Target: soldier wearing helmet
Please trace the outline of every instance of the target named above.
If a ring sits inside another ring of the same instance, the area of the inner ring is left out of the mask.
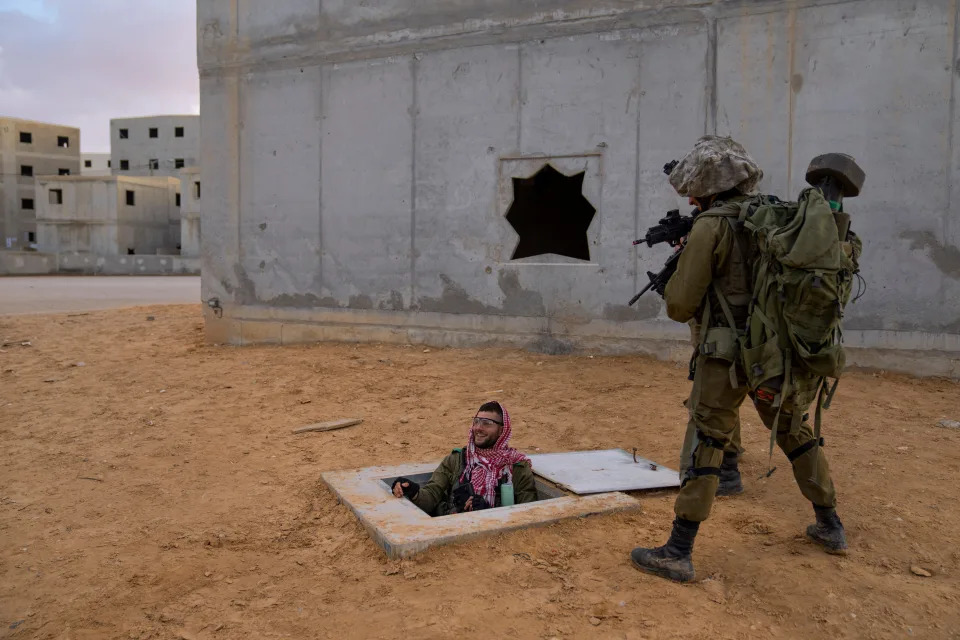
[[[794,412],[803,413],[807,407],[794,407],[788,398],[779,406],[777,379],[750,392],[740,359],[738,338],[745,333],[753,291],[754,240],[737,225],[738,216],[750,202],[764,173],[742,145],[727,137],[703,136],[669,174],[670,184],[699,210],[673,276],[666,286],[664,297],[670,319],[691,323],[696,344],[694,382],[687,404],[690,416],[681,461],[682,485],[675,503],[675,518],[669,540],[662,547],[634,549],[630,557],[638,569],[680,582],[693,580],[692,548],[700,523],[708,518],[716,494],[729,495],[743,491],[738,466],[739,442],[739,407],[749,395],[768,430],[778,421],[776,441],[793,463],[794,475],[803,495],[813,503],[818,522],[807,529],[808,536],[831,553],[845,553],[846,543],[842,524],[835,514],[836,496],[825,455],[809,445],[815,438],[805,416],[799,429],[791,429]],[[701,340],[708,331],[710,340]]]

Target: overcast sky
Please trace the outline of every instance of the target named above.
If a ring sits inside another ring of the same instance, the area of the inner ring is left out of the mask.
[[[111,118],[164,114],[199,113],[199,88],[196,58],[196,0],[0,0],[0,114],[79,127],[81,131],[81,151],[109,152],[109,122]]]

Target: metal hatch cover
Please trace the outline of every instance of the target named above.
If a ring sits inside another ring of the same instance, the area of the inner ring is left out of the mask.
[[[680,487],[679,473],[645,458],[641,458],[621,449],[609,449],[572,452],[566,452],[529,455],[535,473],[563,488],[580,495],[605,492]]]

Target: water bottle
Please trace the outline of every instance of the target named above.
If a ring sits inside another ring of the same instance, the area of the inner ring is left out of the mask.
[[[514,488],[512,483],[508,482],[501,485],[501,506],[510,506],[514,505]]]

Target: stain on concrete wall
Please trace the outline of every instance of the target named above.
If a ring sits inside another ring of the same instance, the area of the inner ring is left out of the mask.
[[[666,0],[640,5],[619,0],[552,0],[535,4],[501,0],[395,0],[373,3],[294,1],[279,9],[228,0],[212,0],[198,6],[199,63],[201,74],[201,163],[204,168],[204,296],[222,296],[227,318],[245,306],[434,312],[440,325],[539,336],[574,344],[587,338],[611,342],[686,334],[686,327],[669,323],[653,294],[629,309],[625,304],[667,256],[660,248],[638,252],[629,243],[670,208],[686,208],[659,172],[664,163],[683,154],[704,132],[731,135],[743,142],[765,169],[764,192],[796,198],[808,159],[828,151],[850,152],[868,173],[862,196],[845,203],[865,247],[861,265],[870,289],[847,313],[848,326],[860,328],[858,341],[875,332],[944,332],[960,314],[960,258],[956,244],[956,174],[960,151],[949,133],[958,123],[954,53],[960,41],[955,8],[939,0],[811,0],[802,3]],[[566,171],[587,170],[590,201],[598,210],[589,232],[591,263],[574,265],[551,257],[518,264],[508,260],[517,238],[503,219],[510,200],[503,187],[548,160]]]

